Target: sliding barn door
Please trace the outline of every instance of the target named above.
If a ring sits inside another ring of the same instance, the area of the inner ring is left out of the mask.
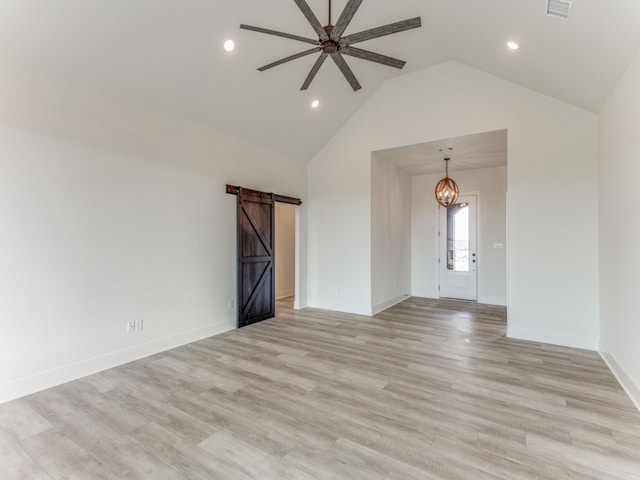
[[[274,202],[272,194],[240,188],[238,194],[238,222],[238,328],[270,318],[275,316],[274,239]]]

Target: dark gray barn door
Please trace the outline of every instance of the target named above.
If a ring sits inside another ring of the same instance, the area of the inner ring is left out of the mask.
[[[226,192],[237,196],[237,297],[238,327],[249,325],[275,316],[275,299],[274,242],[275,216],[274,201],[301,206],[301,200],[293,197],[253,190],[227,184]]]
[[[275,313],[274,240],[274,203],[273,194],[240,188],[237,197],[237,209],[238,243],[237,247],[238,263],[238,328],[257,322],[274,317]]]

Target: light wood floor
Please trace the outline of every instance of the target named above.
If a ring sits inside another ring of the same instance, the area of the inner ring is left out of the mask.
[[[505,339],[505,309],[469,303],[412,298],[372,318],[309,309],[295,312],[282,303],[276,319],[200,341],[0,406],[0,478],[14,480],[38,479],[201,480],[222,479],[298,480],[315,479],[472,479],[640,479],[640,416],[597,353]]]

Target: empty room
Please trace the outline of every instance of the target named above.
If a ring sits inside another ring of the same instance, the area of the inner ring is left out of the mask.
[[[627,0],[272,0],[0,0],[0,480],[409,479],[640,479],[640,323],[637,312],[640,264],[631,247],[640,244],[640,221],[629,195],[640,190],[640,3]]]

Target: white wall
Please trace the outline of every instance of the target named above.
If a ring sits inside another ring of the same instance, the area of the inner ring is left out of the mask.
[[[308,306],[317,307],[352,313],[371,314],[371,257],[370,150],[352,141],[347,132],[341,130],[323,150],[308,166],[308,200],[307,204],[308,220]],[[338,158],[332,158],[331,152],[338,154]]]
[[[451,173],[460,188],[461,193],[479,193],[478,204],[478,302],[497,305],[507,305],[506,253],[506,211],[507,167],[496,167]],[[438,285],[439,271],[437,262],[438,254],[438,211],[433,192],[437,183],[443,175],[412,176],[412,295],[430,298],[439,298]],[[494,243],[501,243],[505,248],[501,249],[494,248]]]
[[[295,291],[295,223],[296,207],[292,205],[280,203],[275,203],[275,291],[276,298],[282,298],[294,295]]]
[[[638,318],[638,291],[640,287],[640,258],[637,253],[637,247],[640,243],[640,217],[637,213],[637,194],[640,188],[640,89],[640,51],[601,113],[600,126],[601,143],[600,154],[600,281],[601,303],[601,349],[605,358],[640,409],[640,322]]]
[[[598,117],[593,114],[455,62],[448,62],[393,79],[384,84],[310,163],[308,179],[309,211],[309,296],[314,306],[366,313],[371,309],[370,155],[373,151],[506,128],[509,132],[508,210],[509,336],[594,349],[599,347],[597,165],[598,157]]]
[[[411,180],[409,175],[390,162],[376,157],[374,152],[371,159],[371,289],[372,313],[376,313],[406,298],[411,293]]]
[[[236,197],[223,193],[228,183],[305,198],[306,165],[210,129],[123,100],[116,96],[72,83],[45,71],[4,58],[0,60],[0,232],[0,402],[235,327],[235,311],[228,309],[228,299],[235,299]],[[126,333],[127,321],[144,319],[143,331]]]

